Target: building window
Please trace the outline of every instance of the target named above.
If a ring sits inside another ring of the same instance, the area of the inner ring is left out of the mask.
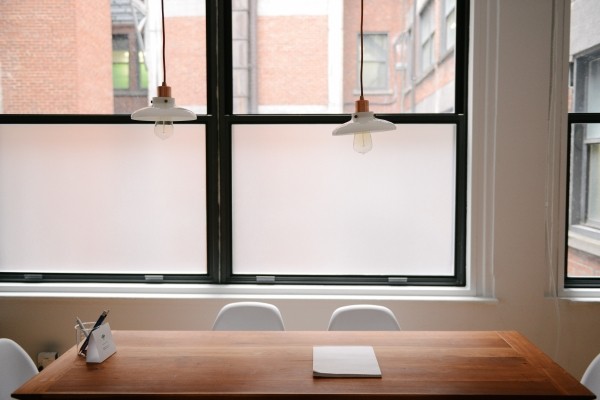
[[[388,35],[384,33],[365,33],[363,38],[364,48],[363,59],[364,63],[363,68],[363,90],[370,91],[384,90],[388,88],[388,56],[389,50]],[[360,36],[358,36],[358,56],[357,65],[360,69]],[[360,78],[360,70],[357,74]],[[357,84],[360,86],[360,82]]]
[[[447,52],[453,49],[455,45],[456,41],[456,0],[444,0],[444,13],[445,17],[443,22],[444,28],[443,48],[445,52]]]
[[[139,50],[137,45],[131,43],[129,35],[125,34],[114,34],[112,38],[112,48],[113,88],[120,91],[129,90],[136,92],[148,89],[148,73],[143,52]]]
[[[127,35],[113,35],[112,43],[113,49],[113,61],[112,65],[113,71],[113,88],[116,90],[126,90],[130,88],[130,62],[129,39]]]
[[[147,90],[148,88],[148,73],[147,66],[144,59],[144,54],[142,51],[138,51],[138,56],[137,58],[139,75],[138,82],[138,87],[143,90]]]
[[[429,1],[421,11],[419,15],[420,52],[420,70],[421,74],[425,74],[433,67],[435,58],[434,57],[434,44],[435,26],[433,2]]]
[[[600,39],[590,40],[591,25],[595,19],[590,17],[595,15],[600,17],[600,12],[593,1],[583,0],[573,4],[571,16],[571,60],[573,67],[571,71],[572,86],[569,92],[571,109],[569,115],[569,197],[568,208],[567,257],[565,279],[565,287],[600,287],[600,60]]]
[[[0,280],[9,281],[247,283],[342,285],[466,286],[467,168],[467,42],[456,44],[456,73],[449,67],[434,86],[413,80],[421,43],[413,40],[418,28],[412,1],[389,2],[369,20],[370,30],[365,36],[365,89],[384,92],[369,97],[371,109],[396,125],[398,131],[373,133],[373,152],[363,156],[352,151],[352,137],[332,137],[332,130],[349,119],[347,108],[353,109],[357,80],[356,33],[357,15],[356,2],[306,2],[294,0],[221,2],[181,1],[165,3],[168,81],[178,105],[201,111],[197,120],[176,125],[173,137],[164,142],[154,137],[152,125],[130,121],[130,111],[145,105],[162,76],[160,36],[155,25],[160,12],[159,2],[114,0],[109,3],[81,1],[94,8],[74,7],[75,18],[95,17],[71,32],[67,42],[79,45],[71,54],[79,62],[66,64],[67,71],[42,63],[34,73],[18,78],[26,83],[43,73],[46,84],[33,87],[59,89],[79,78],[69,89],[75,96],[35,96],[27,103],[13,101],[26,96],[24,86],[2,86],[4,115],[0,115],[0,197],[0,220],[7,235],[0,235]],[[1,43],[0,64],[13,68],[4,58],[40,46],[22,35]],[[469,1],[456,0],[457,29],[467,29]],[[32,30],[49,19],[33,15],[21,20]],[[441,113],[435,100],[450,97],[453,111]],[[430,48],[433,52],[432,5],[423,15],[430,23]],[[57,44],[48,38],[43,47],[54,50]],[[400,80],[396,71],[404,67],[407,75]],[[3,73],[16,75],[18,68]]]

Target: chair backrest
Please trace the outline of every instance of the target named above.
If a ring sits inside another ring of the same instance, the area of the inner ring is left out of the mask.
[[[285,330],[282,316],[278,308],[271,304],[256,302],[236,302],[224,306],[219,312],[216,318],[212,330],[223,331],[281,331]]]
[[[392,311],[385,307],[376,305],[350,305],[338,308],[333,313],[330,320],[328,330],[333,331],[395,331],[400,330],[400,326]]]
[[[15,342],[9,339],[4,338],[0,338],[0,400],[8,400],[12,399],[11,394],[29,379],[38,373],[36,366],[27,353]]]
[[[580,382],[587,387],[591,391],[600,399],[600,353],[595,358],[590,364],[586,370]]]

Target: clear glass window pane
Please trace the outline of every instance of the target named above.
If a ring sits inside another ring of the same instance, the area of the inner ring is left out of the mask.
[[[569,180],[570,184],[569,193],[569,218],[568,241],[567,277],[600,277],[600,140],[596,137],[600,129],[600,124],[573,124],[572,129]]]
[[[0,40],[1,92],[0,113],[12,114],[128,114],[139,108],[147,106],[163,79],[162,62],[162,39],[160,19],[161,10],[160,1],[139,1],[119,0],[107,1],[69,0],[66,6],[51,2],[36,2],[34,8],[27,1],[0,1],[0,23],[2,34]],[[177,104],[199,113],[206,113],[206,87],[205,0],[200,0],[165,1],[165,14],[167,65],[167,80]],[[144,64],[137,62],[137,52],[144,52]],[[115,49],[112,37],[118,37],[121,42]],[[113,59],[113,50],[118,51]]]
[[[587,220],[589,224],[597,225],[600,229],[600,143],[594,143],[587,146],[589,150],[588,177]]]
[[[430,40],[423,43],[421,50],[421,62],[422,72],[426,72],[432,67],[433,63],[433,40]]]
[[[570,59],[572,63],[571,76],[571,84],[569,88],[569,103],[571,112],[586,113],[600,113],[600,52],[599,48],[600,26],[596,23],[600,15],[600,9],[597,2],[592,0],[571,1],[570,48]]]
[[[448,51],[455,47],[456,39],[456,12],[454,8],[447,16],[446,19],[445,45],[445,49]]]
[[[167,142],[154,137],[152,125],[147,124],[129,125],[4,125],[0,126],[0,236],[0,272],[35,272],[177,274],[206,274],[206,211],[204,127],[200,125],[177,125],[173,136]]]
[[[421,12],[419,21],[420,27],[421,54],[420,67],[421,73],[425,73],[433,66],[434,54],[433,38],[435,30],[434,23],[434,17],[432,4],[430,1]]]
[[[130,55],[129,48],[129,40],[127,35],[113,35],[112,44],[112,49],[113,87],[115,89],[129,89],[129,59]]]
[[[365,34],[363,39],[364,47],[363,80],[364,90],[378,90],[387,89],[388,76],[387,53],[388,46],[386,34]],[[360,53],[360,36],[358,39],[359,51]]]
[[[588,73],[587,104],[587,112],[600,112],[600,58],[595,58],[589,62],[588,67]]]
[[[356,39],[360,32],[360,0],[350,0],[330,2],[318,0],[299,1],[295,0],[249,0],[242,2],[234,2],[232,35],[233,89],[233,112],[237,114],[299,114],[352,113],[358,98],[359,66],[359,47]],[[365,2],[364,33],[368,34],[379,33],[387,37],[384,43],[377,43],[377,53],[374,60],[365,58],[363,82],[381,93],[366,93],[375,113],[442,113],[454,111],[454,92],[455,60],[453,55],[444,58],[426,79],[421,79],[421,34],[411,36],[412,22],[419,19],[421,10],[414,8],[412,0]],[[433,46],[433,31],[443,31],[444,18],[433,19],[433,12],[428,12],[430,44],[428,48],[428,60],[440,59],[441,46]]]
[[[233,132],[232,176],[233,180],[233,273],[238,274],[382,275],[452,275],[454,271],[455,130],[453,125],[397,125],[398,131],[372,133],[373,150],[365,155],[353,152],[353,136],[332,137],[332,125],[235,125]]]
[[[140,89],[148,89],[148,72],[147,67],[144,60],[143,52],[139,52],[138,54],[138,58],[139,72],[140,73],[139,80],[139,85]]]
[[[568,235],[567,278],[600,278],[600,123],[581,123],[571,125],[569,176]],[[596,0],[579,0],[570,2],[571,11],[570,32],[570,49],[569,54],[571,63],[569,93],[569,111],[575,113],[600,113],[600,26],[597,22],[600,17],[600,9]],[[590,114],[590,120],[595,116]]]
[[[119,63],[113,62],[113,89],[122,89],[124,90],[129,88],[129,63]]]

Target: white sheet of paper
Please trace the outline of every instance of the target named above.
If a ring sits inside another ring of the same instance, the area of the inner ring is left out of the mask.
[[[374,350],[371,346],[313,346],[313,376],[318,377],[381,377],[381,373]]]
[[[88,346],[86,356],[86,362],[91,363],[101,363],[117,351],[113,340],[109,324],[105,323],[92,332]]]

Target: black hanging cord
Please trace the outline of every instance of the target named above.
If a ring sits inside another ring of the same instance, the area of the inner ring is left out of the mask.
[[[165,31],[164,20],[165,22],[164,13],[164,0],[161,0],[162,25],[162,47],[163,69],[163,86],[166,86],[166,64],[165,45]]]
[[[361,6],[360,39],[361,46],[360,63],[360,87],[361,91],[360,98],[363,99],[363,55],[364,51],[363,40],[363,19],[364,0],[361,0]]]

